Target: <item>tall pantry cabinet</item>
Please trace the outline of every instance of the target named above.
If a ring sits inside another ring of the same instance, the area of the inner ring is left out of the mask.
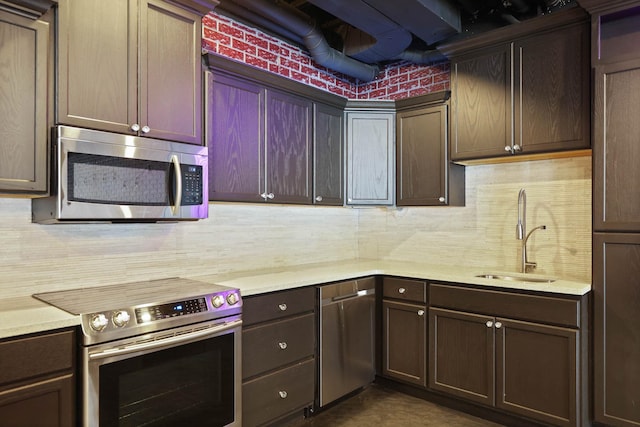
[[[596,422],[619,427],[640,426],[640,288],[640,173],[640,36],[640,1],[619,0],[606,2],[591,0],[584,0],[580,3],[592,13],[592,61],[595,83],[593,139],[593,229],[593,256],[594,350],[593,355],[594,377],[594,418]]]

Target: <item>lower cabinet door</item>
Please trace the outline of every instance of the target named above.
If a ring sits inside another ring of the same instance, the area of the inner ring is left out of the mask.
[[[426,387],[426,378],[427,364],[426,360],[427,332],[427,321],[426,308],[424,305],[408,304],[384,300],[383,308],[383,376]]]
[[[74,384],[75,380],[72,374],[64,376],[32,383],[18,388],[0,392],[0,425],[15,427],[71,427],[75,425]]]
[[[430,388],[477,402],[493,406],[495,402],[494,384],[495,370],[493,317],[437,308],[429,308],[429,352],[430,356],[428,384]]]
[[[262,425],[277,419],[304,407],[312,405],[314,400],[315,380],[315,358],[249,381],[243,384],[242,423],[243,427],[249,427]]]
[[[575,426],[577,422],[576,400],[579,391],[577,377],[578,332],[571,329],[497,318],[495,323],[496,333],[497,376],[496,381],[497,400],[496,406],[503,409],[559,426]]]

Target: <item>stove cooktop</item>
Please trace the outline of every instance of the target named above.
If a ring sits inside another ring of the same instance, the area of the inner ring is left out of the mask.
[[[75,315],[79,315],[86,345],[168,329],[180,326],[224,319],[234,316],[239,318],[242,311],[242,302],[239,289],[176,277],[165,279],[146,281],[34,294],[33,297]]]

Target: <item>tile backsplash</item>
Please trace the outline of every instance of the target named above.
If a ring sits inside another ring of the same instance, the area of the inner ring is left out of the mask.
[[[515,239],[518,190],[523,186],[527,191],[527,229],[544,224],[548,229],[535,232],[528,243],[530,259],[539,263],[539,272],[590,282],[591,274],[591,158],[578,158],[466,167],[466,207],[357,208],[211,203],[209,219],[197,222],[162,224],[97,224],[41,225],[31,223],[31,201],[19,198],[0,198],[0,298],[29,295],[38,292],[205,273],[210,274],[358,258],[373,258],[479,266],[494,269],[514,270],[518,266],[520,242]]]

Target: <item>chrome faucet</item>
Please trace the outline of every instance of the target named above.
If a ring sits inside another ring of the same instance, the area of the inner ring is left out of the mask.
[[[546,228],[545,224],[534,228],[527,233],[526,230],[526,192],[524,188],[519,190],[518,201],[518,219],[516,229],[516,236],[517,240],[522,240],[521,257],[521,272],[524,273],[530,272],[537,267],[537,263],[528,261],[526,245],[529,238],[533,232],[539,229],[545,230]]]

